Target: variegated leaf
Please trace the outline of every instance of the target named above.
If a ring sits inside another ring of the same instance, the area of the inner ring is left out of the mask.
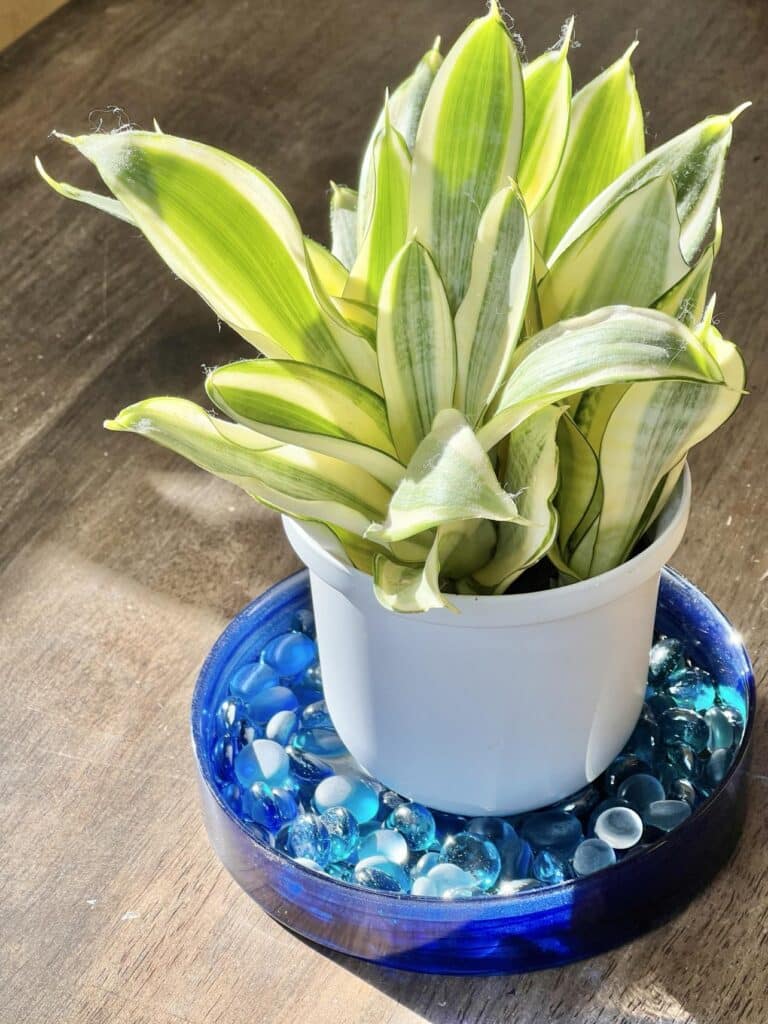
[[[383,284],[379,309],[377,344],[379,367],[391,432],[400,461],[407,463],[420,442],[429,432],[436,414],[452,405],[456,378],[456,354],[453,323],[442,283],[428,252],[418,242],[412,241],[404,247],[390,266]]]
[[[696,256],[704,243],[715,219],[727,153],[731,142],[733,121],[750,104],[746,103],[727,115],[710,117],[649,153],[626,171],[595,198],[567,229],[552,256],[553,261],[619,200],[654,178],[671,175],[676,190],[677,207],[681,225],[681,249],[683,257],[690,263]]]
[[[538,291],[543,323],[549,325],[563,319],[588,313],[597,308],[614,305],[651,306],[676,282],[686,275],[689,269],[680,251],[680,226],[677,213],[675,190],[670,176],[663,176],[651,180],[616,203],[551,264],[549,271],[539,285]]]
[[[567,57],[575,19],[570,18],[565,28],[560,46],[557,50],[548,51],[523,67],[525,98],[525,132],[517,179],[530,215],[534,212],[547,193],[558,171],[567,140],[571,114],[571,75]]]
[[[555,497],[555,506],[558,513],[558,533],[555,548],[550,551],[550,557],[560,569],[575,578],[583,578],[583,568],[576,563],[573,553],[580,545],[584,535],[591,529],[599,514],[603,493],[597,454],[571,416],[567,412],[559,422],[557,438],[559,458],[559,484]],[[604,388],[587,393],[596,398]]]
[[[237,362],[214,370],[207,376],[206,389],[212,401],[225,413],[241,423],[285,443],[301,446],[349,462],[365,470],[394,490],[404,473],[404,467],[398,462],[389,430],[385,404],[379,396],[357,383],[326,370],[295,362],[262,359]]]
[[[472,253],[480,217],[492,195],[510,179],[516,177],[523,138],[524,116],[524,89],[518,53],[493,0],[488,15],[471,23],[445,58],[429,91],[414,145],[409,221],[410,229],[431,252],[443,280],[452,310],[456,310],[465,295],[470,277]]]
[[[657,311],[618,306],[599,310],[586,316],[565,321],[545,330],[518,348],[514,356],[512,373],[497,400],[492,416],[477,432],[481,443],[488,451],[528,416],[546,406],[590,388],[631,381],[673,379],[720,383],[723,377],[716,363],[696,336],[681,323]]]
[[[338,259],[347,270],[351,268],[356,258],[358,249],[357,243],[358,201],[358,194],[353,190],[344,186],[339,186],[331,181],[330,218],[330,224],[332,244],[331,250],[334,257]]]
[[[330,457],[289,445],[280,445],[244,426],[216,419],[190,401],[173,398],[154,398],[140,402],[121,411],[116,418],[105,423],[108,429],[135,432],[171,449],[209,472],[233,482],[259,501],[294,517],[320,521],[362,536],[373,521],[380,521],[387,508],[390,491],[365,471]]]
[[[325,293],[334,301],[336,297],[341,296],[348,278],[348,273],[344,265],[323,246],[309,237],[304,238],[308,258],[315,275]]]
[[[573,98],[568,136],[559,169],[545,199],[538,208],[534,217],[534,237],[544,256],[548,259],[579,214],[613,181],[642,157],[645,151],[643,115],[630,58],[637,44],[633,44],[622,57],[577,93]]]
[[[722,220],[718,211],[716,216],[715,233],[712,243],[706,248],[692,268],[660,298],[654,305],[659,310],[682,321],[687,326],[692,327],[700,322],[704,315],[714,260],[719,250],[722,238]]]
[[[436,416],[432,430],[419,445],[407,467],[406,475],[391,499],[387,516],[383,523],[370,526],[365,538],[381,542],[390,542],[409,538],[445,523],[471,519],[485,519],[500,522],[522,522],[514,498],[501,487],[489,459],[466,420],[456,409],[446,409]]]
[[[491,200],[481,219],[473,255],[470,283],[467,293],[456,314],[455,323],[457,359],[456,407],[462,410],[473,427],[481,418],[505,376],[520,334],[528,304],[533,271],[533,247],[524,202],[514,183],[499,191]]]
[[[42,178],[54,191],[66,198],[83,203],[108,214],[118,219],[135,226],[135,221],[127,209],[116,199],[86,190],[80,188],[64,182],[57,181],[48,174],[39,158],[35,156],[35,167]]]

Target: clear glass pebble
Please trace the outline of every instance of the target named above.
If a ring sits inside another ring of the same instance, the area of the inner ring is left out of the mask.
[[[641,840],[643,833],[643,822],[639,814],[630,807],[614,807],[604,811],[596,818],[594,829],[595,837],[602,840],[616,850],[622,850],[630,848]]]
[[[392,892],[407,893],[411,890],[410,878],[403,868],[380,855],[376,855],[357,862],[354,871],[354,878],[359,884],[369,888]]]
[[[644,773],[639,773],[629,777],[622,782],[617,791],[617,797],[625,800],[642,814],[643,810],[653,802],[665,798],[664,786],[655,776]]]
[[[533,861],[533,872],[534,878],[547,885],[554,885],[562,883],[570,877],[570,871],[567,860],[554,851],[550,850],[541,850],[536,855]]]
[[[388,829],[377,829],[370,833],[360,842],[358,850],[358,857],[362,860],[369,857],[379,855],[383,856],[402,867],[407,864],[409,857],[408,845],[402,834],[394,830]]]
[[[317,649],[315,641],[304,633],[300,632],[290,632],[278,636],[269,641],[262,653],[262,660],[282,677],[291,678],[299,675],[311,666],[317,660]]]
[[[347,808],[338,806],[330,808],[322,813],[321,819],[327,830],[331,840],[330,862],[344,861],[354,853],[357,848],[359,840],[359,827],[357,821]]]
[[[646,826],[667,833],[691,816],[691,805],[684,800],[664,799],[651,803],[643,813],[643,820]]]
[[[313,802],[316,809],[320,814],[331,807],[340,806],[346,807],[355,817],[360,825],[373,820],[376,816],[379,808],[379,796],[371,785],[358,777],[340,774],[330,776],[319,783],[314,793]]]
[[[663,683],[672,673],[685,665],[685,658],[683,644],[675,638],[663,638],[656,642],[651,649],[649,660],[648,680],[651,685]]]
[[[686,667],[675,672],[669,678],[666,692],[675,702],[678,706],[701,712],[713,706],[715,698],[715,688],[711,675],[698,668],[690,668]]]
[[[575,874],[580,877],[592,874],[616,863],[616,856],[614,848],[600,838],[589,838],[580,843],[574,854],[572,863]]]
[[[414,880],[420,877],[427,875],[431,869],[440,863],[439,851],[432,851],[421,855],[411,869],[411,876]]]
[[[721,749],[730,749],[736,739],[736,728],[731,720],[722,708],[714,706],[707,709],[703,715],[709,730],[707,745],[710,750]]]
[[[414,895],[427,896],[434,898],[448,899],[453,898],[452,894],[458,891],[470,891],[477,888],[472,874],[464,870],[456,864],[441,862],[430,870],[427,874],[418,878],[413,881],[411,890]]]
[[[464,832],[451,836],[444,841],[440,853],[441,863],[454,865],[467,872],[473,878],[473,884],[485,892],[494,886],[499,876],[501,869],[501,858],[495,845],[490,841],[468,832]]]
[[[288,839],[289,846],[294,856],[308,859],[323,867],[329,863],[331,852],[331,838],[327,828],[319,815],[307,813],[296,818],[289,828]]]
[[[624,780],[634,774],[643,773],[651,773],[651,765],[633,754],[620,754],[607,768],[603,777],[603,790],[608,795],[615,795],[619,787]]]
[[[285,749],[276,742],[265,739],[258,739],[244,747],[237,754],[235,760],[235,772],[237,780],[244,789],[248,789],[256,782],[264,782],[273,787],[280,787],[287,781],[290,773],[290,762]]]
[[[526,817],[519,829],[519,836],[537,850],[549,849],[570,855],[584,835],[580,821],[576,816],[565,811],[552,810],[535,813]]]
[[[711,788],[713,788],[722,782],[730,767],[733,759],[730,750],[721,748],[713,750],[705,768],[705,777],[707,785]]]
[[[387,828],[395,830],[402,835],[410,850],[417,851],[428,850],[434,842],[436,834],[434,818],[429,810],[421,804],[415,803],[402,803],[390,813],[386,820]]]
[[[706,720],[698,713],[689,709],[680,707],[673,710],[671,709],[663,713],[660,724],[663,738],[667,744],[684,744],[692,749],[694,753],[698,753],[705,749],[709,736],[709,730]]]

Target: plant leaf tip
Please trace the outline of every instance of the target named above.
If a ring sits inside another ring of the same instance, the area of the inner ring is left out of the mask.
[[[727,116],[729,121],[732,123],[747,109],[752,106],[752,101],[751,100],[743,102],[739,105]]]

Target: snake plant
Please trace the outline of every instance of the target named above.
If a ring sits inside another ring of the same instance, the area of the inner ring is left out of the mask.
[[[246,163],[215,148],[153,130],[61,137],[95,165],[112,197],[91,193],[42,175],[58,193],[104,210],[138,228],[174,272],[264,357],[237,361],[207,373],[207,396],[226,418],[178,398],[149,398],[125,409],[105,426],[148,436],[287,515],[319,525],[341,556],[372,576],[379,600],[400,612],[450,606],[450,593],[499,594],[533,564],[548,556],[565,581],[591,577],[625,561],[669,498],[691,448],[730,417],[744,389],[744,367],[737,350],[715,327],[708,283],[722,235],[718,199],[736,112],[709,118],[648,153],[631,60],[633,47],[573,96],[568,58],[572,21],[556,47],[524,65],[494,1],[487,15],[472,22],[444,58],[437,43],[386,100],[363,153],[358,188],[331,186],[332,251],[304,236],[290,205],[272,182]]]

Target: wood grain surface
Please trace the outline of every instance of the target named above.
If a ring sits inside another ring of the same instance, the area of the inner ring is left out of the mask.
[[[0,55],[0,360],[0,659],[0,1023],[159,1024],[239,1021],[386,1024],[514,1021],[523,1024],[764,1023],[768,1017],[768,711],[759,708],[748,825],[740,849],[714,885],[673,922],[616,953],[547,974],[479,980],[429,978],[379,969],[308,946],[268,919],[225,874],[208,847],[197,806],[187,724],[189,693],[203,656],[229,617],[250,598],[297,566],[275,517],[237,491],[136,438],[107,435],[100,422],[122,406],[151,394],[202,395],[202,367],[247,354],[247,345],[217,324],[203,304],[170,275],[133,229],[50,194],[31,169],[35,151],[58,177],[88,184],[95,179],[73,154],[47,138],[52,127],[75,132],[116,121],[106,108],[120,106],[131,121],[216,143],[259,165],[282,186],[310,234],[325,239],[327,179],[355,182],[357,156],[385,89],[407,72],[438,30],[448,42],[481,7],[466,0],[291,1],[75,0]],[[738,120],[723,201],[725,241],[716,274],[720,328],[746,350],[751,392],[737,417],[692,458],[695,499],[688,535],[674,563],[712,595],[744,633],[765,700],[768,565],[764,526],[768,492],[765,200],[768,118],[763,101]],[[577,83],[611,62],[637,34],[641,44],[634,58],[652,146],[704,116],[765,95],[768,8],[762,0],[580,0],[573,63]],[[519,5],[517,26],[534,54],[554,42],[572,5],[561,0],[530,0]]]

